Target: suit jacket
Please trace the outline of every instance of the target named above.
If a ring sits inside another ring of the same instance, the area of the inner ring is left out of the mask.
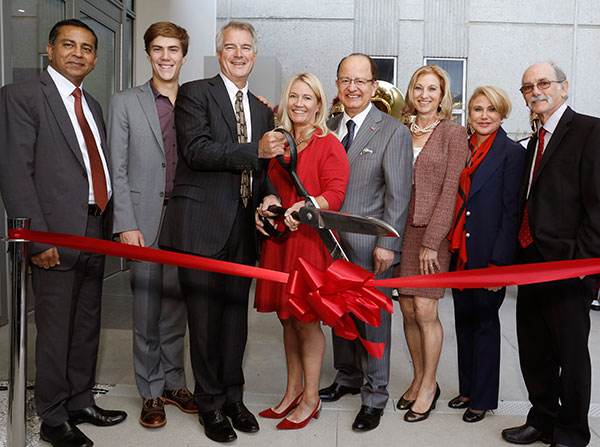
[[[273,112],[252,94],[248,92],[252,127],[252,142],[237,144],[236,122],[233,108],[222,78],[218,75],[213,78],[189,82],[180,87],[176,103],[175,114],[179,158],[174,183],[174,187],[164,220],[159,242],[161,246],[210,257],[222,249],[229,237],[236,215],[240,198],[241,171],[250,168],[253,172],[252,196],[248,207],[253,210],[261,202],[263,197],[276,192],[267,175],[268,160],[258,158],[258,142],[266,131],[273,129]],[[248,223],[248,237],[257,238],[253,218]]]
[[[108,145],[111,156],[114,212],[113,217],[113,232],[118,233],[137,229],[141,231],[147,246],[151,246],[158,240],[160,221],[163,207],[166,177],[166,162],[161,128],[153,92],[149,81],[144,84],[115,94],[111,99],[108,116]]]
[[[518,202],[519,184],[525,160],[525,151],[523,147],[509,138],[503,129],[499,128],[498,132],[485,158],[473,173],[471,179],[471,185],[466,204],[465,230],[470,236],[466,241],[468,261],[466,266],[470,269],[487,267],[490,263],[496,265],[509,265],[513,263],[515,251],[515,242],[520,222],[518,220]]]
[[[527,189],[537,141],[537,136],[531,139],[528,145],[526,163],[521,182],[519,200],[521,214],[520,223],[526,202],[528,206],[530,229],[537,248],[545,261],[567,260],[581,258],[600,257],[600,119],[576,113],[568,107],[561,118],[545,150],[527,199]]]
[[[427,228],[422,241],[422,245],[438,252],[441,243],[450,230],[456,204],[456,197],[460,174],[466,163],[468,152],[467,134],[465,128],[448,120],[442,120],[430,136],[414,165],[415,210],[411,224],[415,226],[426,226]],[[435,150],[424,150],[431,145]]]
[[[340,211],[382,219],[393,226],[400,234],[399,238],[380,237],[347,233],[339,233],[340,242],[350,261],[372,271],[373,267],[373,250],[378,246],[392,250],[397,254],[395,262],[399,262],[402,238],[406,221],[408,204],[410,199],[412,172],[412,144],[408,129],[397,120],[372,107],[351,144],[347,154],[350,166],[350,176],[345,198]],[[327,124],[330,129],[337,130],[342,123],[343,115],[341,114],[329,120]]]
[[[0,166],[0,190],[9,217],[30,217],[32,230],[57,232],[76,235],[85,235],[88,216],[88,179],[80,148],[70,118],[58,91],[49,74],[44,70],[39,80],[7,85],[0,90],[0,151],[2,162]],[[85,98],[91,110],[101,137],[101,147],[109,167],[109,158],[106,149],[105,130],[101,107],[93,97],[84,91]],[[61,264],[54,269],[67,270],[73,266],[79,255],[78,250],[58,248]],[[30,243],[30,254],[36,254],[51,247],[43,244]]]

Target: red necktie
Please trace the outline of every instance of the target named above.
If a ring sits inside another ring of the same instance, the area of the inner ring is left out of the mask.
[[[105,174],[100,155],[91,129],[85,117],[82,106],[81,96],[82,94],[80,88],[77,87],[72,94],[75,99],[75,112],[79,125],[84,137],[90,163],[94,196],[96,205],[104,212],[108,202],[108,195]]]
[[[529,223],[528,208],[527,202],[524,211],[523,220],[518,234],[518,238],[521,245],[524,248],[530,245],[533,241],[530,229]],[[542,127],[539,132],[538,143],[538,148],[534,164],[534,167],[531,179],[531,184],[533,184],[534,179],[541,160],[543,155],[544,147],[544,136],[547,131]]]

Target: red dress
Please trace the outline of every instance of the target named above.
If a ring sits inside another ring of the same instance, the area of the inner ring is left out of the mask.
[[[314,197],[323,196],[327,201],[331,210],[339,210],[343,202],[349,177],[349,166],[346,154],[342,145],[334,135],[330,134],[320,137],[318,129],[309,142],[307,147],[298,154],[297,171],[299,178],[310,195]],[[313,227],[301,224],[297,230],[279,238],[269,238],[263,243],[260,263],[260,267],[286,272],[290,272],[297,258],[302,257],[323,271],[331,264],[332,259],[324,244]],[[277,312],[280,319],[287,319],[290,315],[287,303],[290,296],[285,292],[286,284],[258,279],[256,290],[254,307],[260,312]],[[300,200],[288,174],[274,158],[269,164],[268,173],[269,177],[280,196],[283,207],[288,208]]]

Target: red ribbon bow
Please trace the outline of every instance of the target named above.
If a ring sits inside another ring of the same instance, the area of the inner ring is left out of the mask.
[[[296,261],[295,270],[291,272],[286,291],[293,296],[288,300],[292,314],[300,321],[308,321],[319,320],[334,329],[336,335],[351,340],[358,338],[372,357],[382,358],[386,343],[376,343],[367,341],[361,337],[351,315],[372,326],[376,327],[381,324],[381,317],[380,308],[392,314],[394,305],[390,299],[374,287],[364,285],[375,277],[372,273],[360,267],[342,259],[334,261],[325,271],[321,271],[304,259],[300,258]]]

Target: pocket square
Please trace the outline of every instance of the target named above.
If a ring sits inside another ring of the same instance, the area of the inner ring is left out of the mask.
[[[375,152],[370,149],[365,147],[361,152],[360,155],[367,155],[372,154]]]

